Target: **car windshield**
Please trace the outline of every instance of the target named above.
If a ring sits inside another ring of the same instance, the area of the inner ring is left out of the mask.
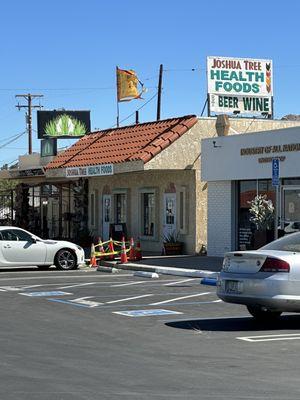
[[[272,242],[260,248],[260,250],[274,250],[283,251],[300,252],[300,232],[296,232],[298,233],[290,234]]]

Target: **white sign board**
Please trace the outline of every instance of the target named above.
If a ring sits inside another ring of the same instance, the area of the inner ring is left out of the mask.
[[[100,165],[89,166],[79,167],[74,167],[66,168],[66,177],[70,178],[73,177],[89,177],[96,176],[113,175],[113,164],[104,164]]]
[[[219,112],[249,114],[255,115],[265,113],[263,114],[272,115],[273,80],[272,71],[272,60],[231,58],[225,57],[207,57],[207,68],[208,90],[210,111]]]

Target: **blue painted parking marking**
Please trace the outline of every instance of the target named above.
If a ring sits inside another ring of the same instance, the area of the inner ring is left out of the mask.
[[[41,291],[37,292],[19,293],[21,295],[32,297],[42,297],[53,296],[57,296],[72,295],[72,293],[65,292],[61,291]]]
[[[134,317],[150,316],[174,314],[183,314],[180,312],[162,309],[150,309],[148,310],[139,310],[123,311],[113,312],[113,313],[127,316]]]
[[[217,279],[215,278],[211,278],[205,277],[207,278],[203,278],[201,281],[201,284],[205,285],[216,286],[217,282]]]
[[[54,299],[48,299],[49,301],[61,303],[67,304],[79,307],[90,308],[94,308],[89,305],[82,304],[73,302],[68,300]]]

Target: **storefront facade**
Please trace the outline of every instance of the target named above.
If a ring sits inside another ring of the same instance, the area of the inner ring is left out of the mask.
[[[46,159],[37,154],[19,157],[19,167],[9,171],[10,178],[18,180],[17,197],[14,208],[16,226],[21,226],[43,237],[69,239],[82,244],[94,237],[108,238],[112,233],[119,235],[125,230],[128,237],[140,238],[144,250],[158,252],[162,252],[164,239],[173,233],[184,245],[184,252],[191,254],[199,253],[207,244],[207,226],[212,216],[207,214],[207,205],[213,193],[211,182],[207,185],[204,178],[201,179],[201,159],[209,155],[211,163],[215,167],[220,165],[218,142],[227,139],[219,136],[220,132],[216,129],[216,118],[199,118],[195,116],[186,116],[151,122],[91,133],[87,135],[53,159]],[[245,132],[242,137],[259,130],[272,130],[272,136],[279,127],[295,126],[298,122],[284,121],[232,119],[228,132],[229,138],[237,138],[236,132]],[[226,181],[220,187],[220,181],[215,189],[221,192],[216,198],[227,198],[232,205],[231,182]],[[214,152],[208,154],[206,148],[201,149],[201,139],[210,137]],[[254,190],[252,183],[249,188],[242,184],[240,189],[244,196]],[[256,180],[255,176],[244,180]]]
[[[275,207],[278,219],[274,224],[273,231],[268,233],[268,240],[272,240],[280,232],[284,234],[300,229],[300,143],[299,139],[300,127],[272,131],[246,135],[238,135],[227,137],[220,137],[216,140],[206,139],[202,141],[203,156],[202,161],[202,179],[208,181],[208,255],[223,256],[226,251],[252,249],[259,247],[255,241],[257,237],[255,227],[250,220],[249,203],[258,194],[264,195],[272,202]],[[272,162],[274,158],[279,159],[280,169],[280,185],[277,190],[272,184]],[[218,164],[212,162],[213,158],[218,158]]]

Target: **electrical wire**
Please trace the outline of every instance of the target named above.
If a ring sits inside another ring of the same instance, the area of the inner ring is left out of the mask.
[[[13,142],[17,140],[25,134],[28,132],[26,131],[23,132],[19,134],[15,137],[11,139],[7,142],[1,145],[0,148],[1,149],[5,147]]]
[[[135,114],[136,112],[137,111],[138,111],[144,107],[149,103],[156,97],[157,97],[158,93],[156,92],[151,98],[140,107],[132,113],[120,121],[118,122],[121,123],[125,121]],[[117,126],[118,125],[116,124],[111,127],[113,128]]]

